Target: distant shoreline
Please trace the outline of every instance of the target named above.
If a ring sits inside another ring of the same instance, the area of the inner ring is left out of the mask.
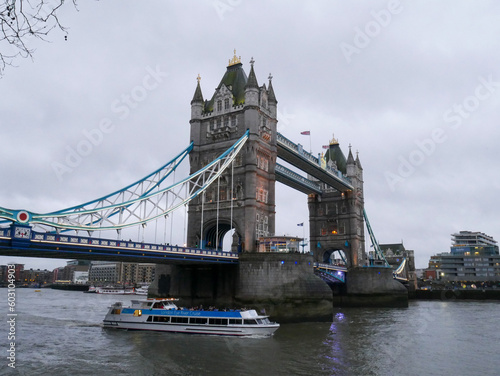
[[[88,291],[89,289],[89,285],[75,284],[52,284],[48,286],[49,288],[60,290],[79,291]]]
[[[410,295],[410,299],[423,300],[500,300],[500,290],[486,289],[477,289],[473,290],[459,289],[449,289],[445,290],[417,290],[412,294]]]

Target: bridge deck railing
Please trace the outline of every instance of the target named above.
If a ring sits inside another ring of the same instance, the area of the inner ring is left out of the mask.
[[[330,264],[320,263],[316,262],[314,265],[315,268],[320,268],[328,270],[341,271],[347,272],[347,267],[343,266],[336,265]]]
[[[291,179],[301,183],[302,184],[314,190],[318,191],[322,190],[319,184],[308,179],[307,179],[301,175],[279,164],[276,164],[275,171],[289,177]]]
[[[233,259],[238,259],[238,253],[226,252],[215,250],[186,247],[176,245],[162,244],[158,244],[120,240],[116,240],[96,238],[86,237],[75,235],[64,235],[60,234],[32,232],[30,242],[39,242],[49,244],[63,244],[75,246],[105,248],[122,249],[173,253],[181,255],[185,254]],[[0,238],[8,239],[12,239],[12,230],[9,228],[0,229]]]
[[[347,270],[347,267],[338,266],[330,264],[314,263],[315,272],[320,273],[320,277],[327,279],[331,282],[336,282],[341,281],[339,282],[345,283],[345,278]]]

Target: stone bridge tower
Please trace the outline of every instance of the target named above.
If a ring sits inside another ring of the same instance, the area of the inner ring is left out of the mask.
[[[328,263],[334,259],[344,257],[348,267],[365,266],[365,258],[364,220],[363,213],[364,204],[363,191],[363,170],[358,156],[354,160],[350,146],[347,161],[337,140],[333,138],[330,142],[329,148],[325,153],[323,163],[332,165],[350,179],[354,189],[351,191],[341,192],[322,184],[323,195],[309,195],[308,201],[310,224],[310,245],[316,262]]]
[[[235,55],[230,61],[225,73],[210,100],[204,100],[200,84],[200,76],[191,104],[191,139],[194,143],[194,147],[190,154],[190,169],[192,174],[218,157],[240,138],[248,129],[250,133],[248,140],[233,164],[205,193],[189,203],[187,245],[206,248],[221,249],[224,235],[233,228],[232,251],[245,252],[255,251],[258,237],[274,235],[275,227],[275,167],[277,155],[277,102],[269,75],[269,85],[259,86],[255,75],[253,57],[250,62],[251,66],[248,78],[243,68],[240,57]]]

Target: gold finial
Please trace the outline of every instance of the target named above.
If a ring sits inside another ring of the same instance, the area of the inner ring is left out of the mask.
[[[197,77],[198,78],[196,78],[198,83],[201,81],[201,77],[199,73]]]
[[[229,59],[229,63],[228,66],[229,66],[235,65],[241,63],[241,56],[237,57],[236,53],[236,49],[234,49],[234,55],[232,59]]]
[[[332,145],[339,144],[337,138],[336,140],[333,133],[332,136],[332,140],[330,140],[330,145]]]

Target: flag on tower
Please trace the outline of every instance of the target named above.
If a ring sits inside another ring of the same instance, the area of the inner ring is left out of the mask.
[[[304,224],[305,223],[301,223],[297,224],[297,226],[303,226]]]
[[[329,149],[330,145],[323,145],[322,148],[325,149]]]
[[[304,131],[299,134],[303,135],[310,135],[310,131]]]

